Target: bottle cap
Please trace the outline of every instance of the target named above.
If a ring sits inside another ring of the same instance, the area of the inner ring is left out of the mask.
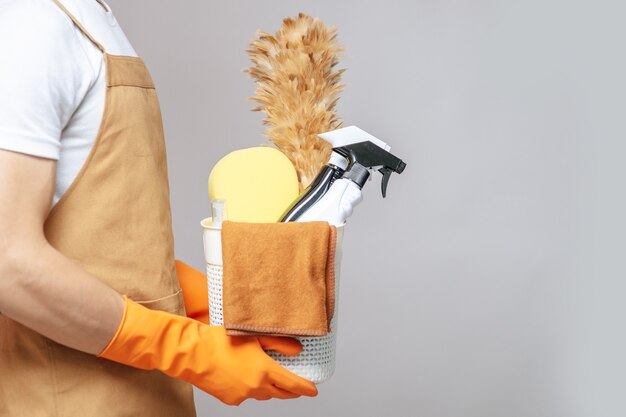
[[[347,169],[348,165],[349,164],[347,159],[342,155],[338,153],[333,151],[330,156],[329,160],[329,164],[333,165],[339,168],[344,171]]]
[[[343,176],[343,178],[347,178],[359,186],[359,188],[362,188],[367,180],[369,178],[370,174],[369,170],[362,165],[358,163],[354,163],[350,169],[350,170],[346,172]]]
[[[226,220],[225,209],[225,200],[221,199],[215,199],[211,201],[212,217],[212,226],[217,227],[221,227],[223,221]]]

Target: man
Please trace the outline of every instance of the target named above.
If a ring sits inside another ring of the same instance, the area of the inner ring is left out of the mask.
[[[227,337],[223,328],[183,316],[196,308],[187,285],[197,285],[197,273],[179,263],[177,276],[172,237],[166,160],[160,112],[153,82],[141,58],[137,57],[106,3],[100,0],[0,0],[0,312],[0,416],[195,416],[190,382],[228,404],[239,404],[247,398],[266,399],[317,395],[316,385],[285,370],[264,353],[264,348],[295,355],[302,349],[297,340],[286,338]]]

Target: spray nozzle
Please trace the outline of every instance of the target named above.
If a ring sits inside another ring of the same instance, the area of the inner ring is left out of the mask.
[[[347,145],[340,148],[334,148],[335,151],[345,156],[350,162],[349,169],[357,164],[367,168],[371,168],[381,166],[379,170],[383,176],[381,184],[381,190],[384,199],[386,196],[386,192],[389,180],[393,172],[402,173],[407,164],[389,152],[369,141]]]
[[[381,189],[383,197],[384,199],[386,196],[386,191],[389,180],[393,171],[389,168],[387,167],[383,167],[378,170],[383,176],[381,184]],[[400,162],[402,164],[396,172],[401,173],[406,165],[404,162]]]
[[[349,161],[346,174],[349,171],[357,164],[368,169],[376,167],[382,167],[378,170],[383,176],[381,186],[382,195],[386,198],[386,192],[389,180],[393,172],[402,173],[407,164],[389,152],[390,146],[384,142],[370,134],[355,126],[347,127],[320,134],[319,136],[331,143],[333,146],[333,151],[347,158]]]

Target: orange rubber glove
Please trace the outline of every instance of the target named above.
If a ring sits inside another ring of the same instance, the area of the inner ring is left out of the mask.
[[[187,317],[197,320],[209,325],[208,289],[207,279],[206,275],[181,261],[176,260],[176,271],[180,286],[183,292],[184,302]]]
[[[119,328],[107,346],[98,356],[136,368],[148,370],[158,369],[168,376],[186,381],[230,405],[238,405],[248,398],[263,400],[274,398],[295,398],[301,395],[317,396],[317,389],[314,383],[292,373],[269,357],[262,349],[274,350],[289,355],[299,354],[301,346],[297,340],[289,338],[271,337],[262,338],[239,336],[227,336],[224,327],[207,325],[195,320],[161,311],[151,310],[136,303],[125,297],[125,309]]]

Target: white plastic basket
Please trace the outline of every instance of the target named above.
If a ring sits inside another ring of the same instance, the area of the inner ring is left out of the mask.
[[[303,348],[301,353],[295,356],[288,356],[272,351],[266,351],[272,358],[292,372],[317,384],[329,379],[333,374],[335,367],[337,329],[340,268],[342,256],[342,246],[344,224],[336,227],[337,232],[335,262],[335,309],[330,325],[330,331],[327,335],[319,337],[297,337]],[[223,324],[222,293],[222,261],[221,228],[212,226],[212,217],[202,220],[204,249],[208,282],[210,325],[218,326]]]

